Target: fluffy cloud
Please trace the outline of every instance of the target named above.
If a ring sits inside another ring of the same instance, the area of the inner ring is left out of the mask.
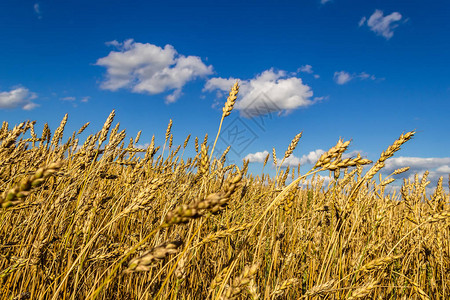
[[[311,164],[315,163],[318,159],[324,152],[323,150],[319,149],[318,150],[312,151],[308,154],[304,155],[300,158],[293,155],[290,156],[283,162],[282,167],[286,167],[288,166],[295,167],[300,163],[301,165],[306,164]],[[250,160],[250,162],[254,162],[263,163],[266,157],[269,153],[267,150],[265,150],[261,152],[251,153],[244,157],[245,160]]]
[[[248,160],[252,163],[256,162],[257,163],[263,163],[265,159],[269,153],[267,150],[265,150],[261,152],[251,153],[245,156],[244,160]],[[296,167],[300,162],[301,164],[301,159],[300,159],[294,155],[291,155],[291,156],[284,160],[283,165],[282,163],[281,167],[288,167],[286,166]],[[279,162],[280,164],[281,162],[281,157]]]
[[[325,152],[321,149],[316,149],[318,150],[312,151],[306,155],[304,155],[300,157],[298,157],[294,155],[293,154],[286,159],[284,161],[281,167],[297,167],[299,163],[300,165],[309,164],[315,164],[321,155]],[[280,163],[281,161],[282,157],[281,159],[280,157]]]
[[[378,79],[373,75],[369,74],[365,72],[351,74],[345,71],[334,72],[334,79],[337,84],[341,85],[345,84],[354,79],[357,78],[361,80],[365,80],[367,79],[374,80]]]
[[[297,167],[299,163],[302,164],[301,161],[301,159],[296,156],[292,154],[288,158],[284,160],[283,164],[281,166],[282,168],[291,167]],[[278,163],[279,164],[281,163],[282,159],[282,157],[280,157]]]
[[[275,71],[271,69],[263,72],[252,79],[248,80],[240,80],[240,87],[239,96],[240,100],[236,103],[235,108],[239,110],[244,117],[251,117],[276,112],[280,112],[288,113],[295,109],[312,105],[315,101],[310,99],[313,95],[311,88],[303,83],[302,79],[294,76],[288,76],[285,71]],[[210,78],[204,87],[204,91],[213,91],[220,90],[227,93],[236,80],[235,78]]]
[[[450,165],[445,165],[438,167],[436,170],[436,172],[442,173],[446,173],[450,174]]]
[[[138,43],[131,39],[120,43],[116,41],[109,42],[106,44],[114,47],[119,51],[111,51],[107,56],[97,60],[96,65],[106,67],[107,71],[105,80],[101,83],[101,88],[113,91],[123,88],[129,89],[133,92],[138,93],[158,94],[168,91],[172,91],[172,93],[166,97],[167,102],[175,102],[182,93],[182,88],[188,82],[196,78],[212,74],[212,67],[205,65],[199,57],[195,56],[185,56],[177,53],[173,46],[167,45],[163,48],[157,46],[149,43]]]
[[[295,155],[291,155],[288,159],[286,159],[282,166],[285,167],[289,166],[294,167],[296,167],[300,162],[300,165],[304,165],[307,164],[312,165],[316,163],[320,157],[325,151],[321,149],[317,149],[317,150],[312,151],[305,155],[304,155],[300,158],[296,157]],[[344,153],[342,156],[343,159],[352,157],[356,157],[359,152],[360,154],[360,151],[353,151],[348,153]]]
[[[404,167],[410,167],[409,171],[396,176],[397,181],[389,187],[389,191],[394,190],[398,190],[402,182],[402,178],[408,178],[413,180],[416,173],[421,176],[427,170],[429,171],[428,180],[432,183],[427,187],[429,188],[428,192],[432,191],[435,187],[438,180],[442,175],[444,178],[444,186],[447,186],[448,183],[447,179],[450,174],[450,157],[438,158],[403,157],[395,157],[387,160],[386,165],[381,171],[385,176],[391,173],[395,170]],[[284,161],[281,167],[284,168],[289,167],[295,167],[306,164],[311,165],[315,164],[320,157],[325,151],[320,148],[300,157],[292,155]],[[265,151],[249,154],[244,158],[250,160],[250,162],[255,162],[262,163],[269,152],[265,150]],[[344,153],[343,158],[356,157],[360,151],[356,150],[345,154]],[[281,157],[278,161],[281,162]]]
[[[300,160],[301,165],[302,164],[315,164],[320,157],[325,151],[321,149],[317,149],[317,150],[309,152],[309,154],[305,155],[304,154]]]
[[[390,171],[400,168],[409,166],[413,170],[417,171],[429,169],[448,167],[450,164],[450,157],[442,158],[431,158],[409,157],[394,157],[386,161],[385,170]],[[443,170],[445,169],[440,169]]]
[[[37,97],[36,93],[31,92],[26,88],[22,87],[18,87],[9,91],[0,92],[0,109],[6,109],[17,108],[19,107],[25,110],[31,110],[39,105],[31,101]]]
[[[250,163],[254,162],[263,163],[265,159],[269,153],[269,152],[265,150],[266,151],[261,152],[251,153],[245,156],[244,160],[249,160]]]
[[[320,157],[325,151],[321,149],[317,149],[306,154],[300,157],[295,156],[293,154],[283,161],[285,162],[280,166],[284,168],[287,167],[297,167],[298,164],[303,165],[307,164],[311,165],[315,164]],[[255,162],[262,163],[266,157],[270,153],[266,150],[260,152],[252,153],[248,154],[244,159],[248,159],[251,162]],[[361,152],[356,150],[351,152],[343,154],[343,158],[355,157]],[[279,158],[279,163],[281,163],[281,158]]]
[[[398,22],[402,19],[402,15],[400,13],[396,12],[391,13],[390,15],[384,16],[382,11],[377,9],[368,19],[364,17],[360,20],[359,25],[361,28],[365,23],[369,27],[371,31],[375,32],[378,35],[382,36],[387,39],[391,39],[394,33],[393,30],[398,26]]]

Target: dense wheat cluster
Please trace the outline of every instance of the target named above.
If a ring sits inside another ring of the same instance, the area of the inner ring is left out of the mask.
[[[125,131],[113,126],[114,116],[112,112],[99,132],[79,144],[78,136],[88,124],[64,141],[63,136],[67,115],[52,135],[46,124],[41,135],[34,131],[35,122],[25,122],[10,129],[5,121],[0,131],[0,201],[1,207],[0,240],[0,294],[2,299],[363,299],[448,299],[450,282],[449,195],[444,191],[441,177],[433,194],[426,196],[427,174],[402,184],[401,192],[388,194],[385,189],[404,169],[397,170],[387,178],[374,177],[389,159],[415,132],[403,133],[374,163],[361,157],[341,158],[350,142],[341,140],[320,158],[309,172],[299,175],[300,168],[276,168],[276,176],[248,174],[248,160],[239,165],[227,164],[227,152],[214,154],[215,142],[210,144],[207,137],[195,140],[196,157],[185,158],[184,151],[189,146],[190,135],[181,146],[173,145],[170,122],[165,135],[165,143],[160,147],[152,141],[146,149],[136,147],[141,134],[126,141]],[[235,84],[224,108],[220,126],[233,107],[239,87]],[[292,154],[301,137],[301,132],[292,141],[278,163]],[[326,185],[316,174],[326,170],[335,179]],[[363,164],[371,167],[363,174]],[[273,150],[273,161],[278,161]]]

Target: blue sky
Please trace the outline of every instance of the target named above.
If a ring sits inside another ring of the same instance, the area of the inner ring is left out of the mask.
[[[28,119],[37,120],[38,130],[47,122],[54,130],[65,113],[70,113],[66,136],[90,120],[89,134],[99,130],[112,109],[116,109],[116,119],[131,137],[142,129],[141,144],[149,143],[154,133],[158,144],[162,144],[168,120],[173,119],[174,144],[181,144],[189,133],[202,139],[207,132],[212,140],[216,132],[227,93],[235,79],[240,79],[242,87],[235,110],[224,121],[224,132],[218,146],[223,150],[232,139],[231,130],[247,130],[240,141],[233,140],[235,150],[229,158],[238,162],[249,154],[254,154],[251,170],[258,172],[262,166],[257,160],[274,146],[281,157],[292,139],[301,130],[304,134],[290,162],[308,164],[319,154],[335,144],[339,137],[353,140],[350,152],[358,151],[373,160],[404,131],[417,130],[417,134],[387,166],[392,169],[408,162],[417,173],[430,168],[432,181],[450,173],[450,151],[448,112],[450,108],[450,26],[447,20],[450,13],[450,3],[446,1],[352,1],[341,0],[275,1],[246,1],[237,4],[226,1],[22,1],[2,0],[0,7],[0,117],[12,124]],[[246,110],[266,107],[263,126],[261,116],[248,117]]]

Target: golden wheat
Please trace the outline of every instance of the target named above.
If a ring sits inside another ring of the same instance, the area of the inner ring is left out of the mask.
[[[136,145],[142,139],[140,130],[132,139],[114,123],[115,111],[111,111],[102,129],[81,141],[78,136],[88,127],[88,122],[67,138],[63,133],[69,116],[64,116],[54,135],[45,123],[41,136],[35,133],[35,122],[23,122],[15,127],[3,121],[0,131],[0,241],[0,298],[5,299],[196,299],[311,299],[320,297],[330,299],[407,299],[413,297],[424,299],[445,299],[449,297],[450,280],[447,275],[450,268],[449,247],[449,195],[441,176],[431,195],[427,195],[431,174],[427,173],[404,182],[399,191],[386,194],[386,187],[408,169],[403,167],[376,181],[372,178],[415,132],[404,133],[388,148],[363,176],[361,167],[372,162],[362,157],[342,158],[350,143],[342,140],[322,155],[309,171],[300,175],[300,165],[295,169],[283,166],[299,143],[301,132],[292,140],[281,161],[277,160],[275,147],[272,151],[275,177],[263,172],[271,154],[265,157],[261,174],[255,177],[247,159],[240,166],[228,163],[227,157],[232,145],[215,158],[206,134],[201,144],[195,137],[194,157],[183,158],[184,148],[188,154],[190,134],[181,145],[175,145],[171,119],[164,135],[164,145],[155,145],[155,135],[143,150]],[[222,111],[222,120],[231,113],[240,87],[235,83]],[[330,171],[331,183],[324,185],[323,171]],[[165,157],[163,149],[167,143],[169,150]]]

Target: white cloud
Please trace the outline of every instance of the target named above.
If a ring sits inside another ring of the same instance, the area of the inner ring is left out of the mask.
[[[316,74],[314,74],[314,71],[311,65],[307,64],[305,65],[304,65],[297,69],[297,72],[301,72],[309,74],[313,74],[313,77],[316,79],[320,78],[320,75]]]
[[[334,75],[334,79],[337,84],[341,85],[345,84],[354,79],[357,78],[361,80],[365,80],[367,79],[374,80],[378,79],[373,75],[369,74],[365,72],[362,72],[358,74],[352,73],[354,74],[351,74],[345,71],[341,71],[339,72],[335,72]]]
[[[322,96],[320,97],[315,97],[313,98],[314,102],[318,102],[321,101],[326,100],[330,97],[328,96]]]
[[[367,20],[365,16],[363,16],[360,20],[358,24],[360,26],[358,27],[362,27],[366,21]]]
[[[261,163],[263,163],[265,159],[269,153],[269,152],[265,150],[266,151],[261,152],[251,153],[245,156],[244,159],[245,160],[249,160],[250,163],[256,162]]]
[[[42,19],[42,14],[41,10],[40,5],[39,3],[35,3],[33,7],[34,11],[37,15],[39,19]]]
[[[123,88],[129,89],[135,93],[159,94],[168,91],[172,91],[172,93],[166,97],[167,102],[175,102],[182,93],[183,86],[188,82],[200,77],[212,74],[212,66],[206,66],[198,56],[185,56],[177,53],[173,46],[167,45],[163,48],[157,46],[149,43],[137,43],[132,38],[121,43],[115,41],[107,42],[106,44],[114,47],[119,51],[111,51],[107,56],[97,60],[96,65],[102,66],[107,68],[106,79],[101,83],[101,88],[113,91]]]
[[[285,71],[276,71],[269,69],[249,80],[239,80],[240,84],[239,99],[234,107],[239,110],[244,117],[251,117],[276,112],[280,112],[288,113],[295,109],[312,105],[314,101],[310,99],[313,95],[311,88],[303,83],[302,79],[294,76],[287,76]],[[203,91],[212,91],[219,90],[228,92],[236,80],[235,78],[211,78],[206,84]]]
[[[308,164],[314,164],[325,151],[321,149],[316,149],[318,150],[312,151],[306,155],[304,155],[300,158],[293,154],[283,161],[282,167],[297,167],[300,162],[301,165]],[[245,156],[244,160],[250,160],[250,162],[254,162],[263,163],[266,157],[270,153],[266,150],[261,152],[251,153]],[[279,163],[281,163],[281,159],[280,157]]]
[[[321,0],[321,2],[320,0],[321,4],[325,4],[332,1],[333,0]]]
[[[299,162],[302,164],[315,164],[320,157],[325,151],[321,149],[319,149],[309,152],[309,154],[305,155],[303,155]]]
[[[33,110],[34,108],[39,107],[39,105],[35,103],[31,102],[26,104],[21,108],[24,110]]]
[[[76,99],[76,97],[68,96],[70,97],[67,97],[59,98],[63,101],[75,101]]]
[[[429,195],[433,193],[437,185],[437,183],[440,177],[443,177],[443,185],[444,187],[448,187],[448,177],[449,173],[444,172],[446,173],[430,170],[426,180],[430,182],[426,187],[426,193]],[[403,179],[406,179],[412,181],[410,182],[414,182],[416,173],[419,177],[419,180],[421,180],[425,171],[418,171],[414,173],[410,171],[397,176],[400,176],[396,183],[397,183],[396,186],[401,186],[403,183]]]
[[[284,160],[283,165],[282,163],[281,167],[285,168],[289,166],[290,167],[297,167],[300,162],[301,165],[301,159],[300,159],[296,156],[292,154],[288,157],[288,158]],[[278,164],[281,163],[282,159],[282,157],[280,157],[278,163]]]
[[[420,170],[432,169],[448,165],[450,164],[450,157],[442,158],[432,158],[410,157],[394,157],[386,161],[385,169],[389,171],[395,170],[395,169],[409,166],[413,170],[419,171]]]
[[[71,102],[75,102],[77,99],[77,97],[71,96],[67,96],[65,97],[61,97],[60,100],[62,101]],[[79,98],[80,103],[81,102],[83,102],[85,103],[89,101],[90,97],[91,96],[86,96]],[[74,104],[75,106],[77,105],[75,104]]]
[[[212,78],[207,81],[203,90],[206,91],[211,91],[218,90],[224,92],[230,91],[230,90],[233,85],[238,79],[234,78],[231,77],[227,79],[226,78],[214,77],[216,78]],[[242,93],[242,85],[245,84],[243,81],[240,81],[240,93]]]
[[[449,173],[450,175],[450,165],[444,165],[439,167],[435,170],[438,172],[443,173]]]
[[[317,149],[306,154],[301,156],[300,158],[292,154],[283,162],[282,167],[288,167],[286,166],[295,167],[300,163],[302,165],[308,164],[311,165],[316,163],[317,161],[325,151],[321,149]],[[244,159],[247,160],[247,158],[251,162],[257,162],[262,163],[269,152],[265,150],[261,152],[252,153],[248,154]],[[343,154],[343,158],[355,157],[361,152],[356,150],[351,152]]]
[[[335,72],[334,75],[334,79],[337,84],[342,85],[352,80],[353,78],[353,76],[347,72],[343,71],[339,71],[341,72]]]
[[[416,157],[395,157],[387,160],[385,168],[382,171],[386,174],[390,173],[397,169],[404,167],[410,167],[410,170],[398,176],[401,178],[408,178],[413,179],[415,174],[421,174],[428,170],[429,172],[428,180],[431,181],[430,188],[435,187],[439,177],[444,176],[444,179],[447,179],[450,173],[450,157],[436,158],[432,157],[428,158]],[[444,180],[444,185],[447,185],[448,181]],[[401,184],[400,180],[398,184]]]
[[[142,149],[147,149],[150,145],[150,143],[146,143],[140,144],[140,143],[136,145],[135,144],[135,148]]]
[[[312,66],[307,64],[308,65],[301,66],[298,70],[299,72],[303,72],[306,73],[311,74],[313,73]]]
[[[312,151],[305,155],[304,155],[300,158],[299,158],[294,155],[292,155],[284,161],[282,167],[288,167],[286,166],[295,167],[299,165],[297,164],[303,165],[307,164],[312,165],[316,163],[321,156],[325,151],[321,149],[317,149],[313,151]],[[353,151],[348,153],[344,153],[342,156],[343,159],[347,158],[356,157],[359,152],[360,154],[360,151],[355,150]]]
[[[361,80],[368,79],[375,80],[377,78],[373,75],[369,74],[365,72],[362,72],[356,76],[361,79],[363,79]]]
[[[369,18],[363,17],[359,22],[360,27],[365,24],[369,27],[371,31],[375,32],[378,35],[382,36],[387,39],[391,39],[394,33],[393,30],[398,26],[398,22],[402,19],[402,15],[398,12],[394,12],[389,15],[383,16],[383,12],[377,9]]]
[[[167,96],[166,99],[167,103],[171,103],[176,102],[176,99],[177,101],[179,97],[183,94],[181,90],[182,89],[176,89],[173,93]]]
[[[22,87],[18,87],[9,91],[0,92],[0,109],[7,109],[16,108],[20,107],[25,110],[32,110],[39,105],[31,101],[37,97],[36,93],[31,92],[26,88]]]

